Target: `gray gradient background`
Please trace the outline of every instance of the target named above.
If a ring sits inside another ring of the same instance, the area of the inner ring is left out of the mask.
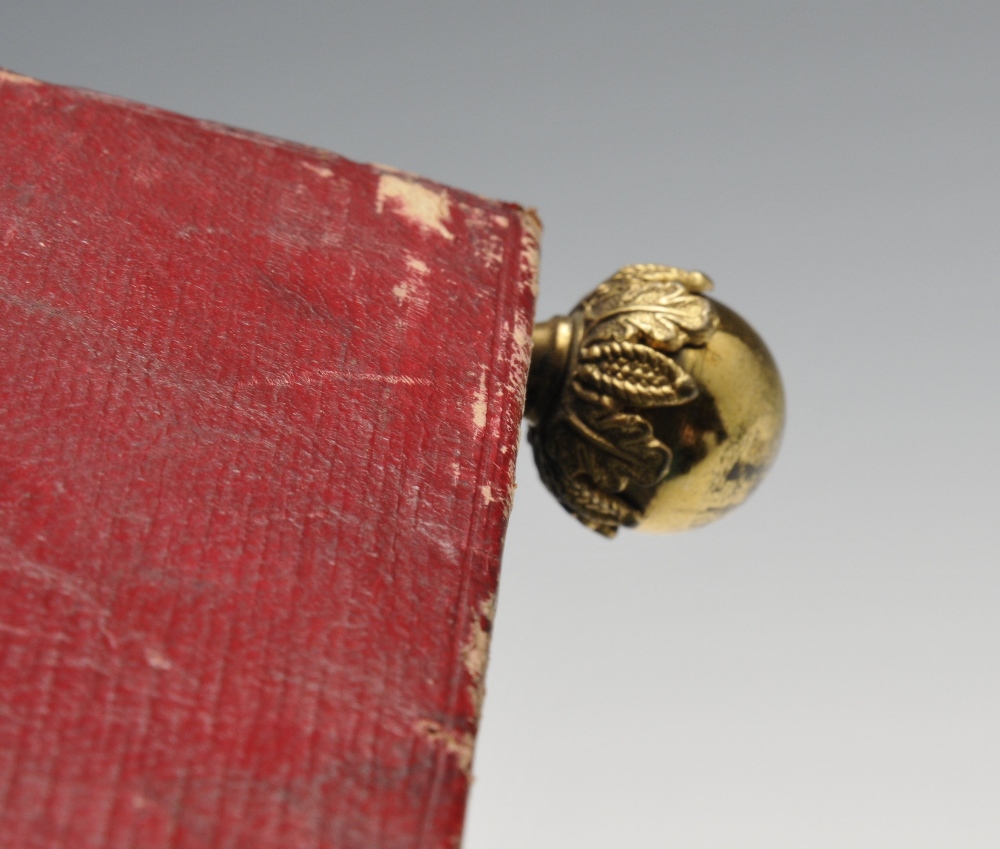
[[[1000,3],[537,3],[108,2],[1,0],[0,64],[47,80],[86,86],[398,166],[477,192],[537,206],[545,223],[540,316],[560,311],[622,263],[664,261],[713,274],[719,297],[746,315],[768,340],[784,372],[790,412],[783,451],[769,479],[745,507],[722,523],[686,536],[656,538],[628,532],[611,544],[575,525],[543,491],[524,451],[510,526],[466,849],[733,847],[990,847],[1000,847],[1000,464],[996,454],[1000,423],[1000,250]]]

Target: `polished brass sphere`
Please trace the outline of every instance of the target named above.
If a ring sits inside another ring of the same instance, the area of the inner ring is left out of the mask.
[[[657,264],[624,267],[581,301],[571,313],[536,325],[526,410],[531,426],[528,435],[543,482],[569,512],[590,528],[612,537],[622,525],[663,533],[694,528],[714,520],[747,499],[773,460],[779,445],[784,419],[784,397],[778,370],[763,341],[737,313],[705,296],[713,282],[703,274]]]
[[[673,452],[670,469],[647,503],[637,526],[642,530],[668,532],[690,529],[709,523],[743,502],[759,483],[777,453],[783,427],[785,407],[781,380],[774,360],[761,338],[740,316],[723,305],[713,301],[719,320],[718,328],[703,347],[684,347],[674,356],[698,387],[698,395],[689,403],[672,407],[661,407],[649,413],[655,436]]]

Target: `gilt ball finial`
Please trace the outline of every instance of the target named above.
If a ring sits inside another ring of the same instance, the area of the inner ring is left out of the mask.
[[[784,395],[776,364],[760,337],[734,312],[704,295],[713,285],[705,274],[659,265],[633,265],[620,270],[579,303],[568,316],[558,316],[536,326],[526,408],[530,426],[528,435],[543,482],[569,512],[590,528],[610,537],[623,525],[654,531],[678,531],[706,524],[744,501],[772,462],[779,445],[784,416]]]

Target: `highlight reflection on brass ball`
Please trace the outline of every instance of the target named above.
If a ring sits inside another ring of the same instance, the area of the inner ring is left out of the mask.
[[[775,363],[760,337],[734,312],[703,295],[713,284],[704,274],[658,265],[640,265],[623,268],[582,301],[568,316],[559,316],[536,326],[526,409],[531,426],[528,434],[543,481],[568,511],[596,531],[611,537],[622,524],[653,531],[678,531],[706,524],[745,500],[776,456],[784,418],[783,390]]]

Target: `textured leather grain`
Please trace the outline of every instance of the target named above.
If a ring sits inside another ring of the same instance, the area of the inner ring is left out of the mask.
[[[0,75],[0,847],[119,849],[456,847],[460,837],[523,403],[537,266],[537,220],[528,212],[384,168],[358,164],[328,153],[5,72]]]

